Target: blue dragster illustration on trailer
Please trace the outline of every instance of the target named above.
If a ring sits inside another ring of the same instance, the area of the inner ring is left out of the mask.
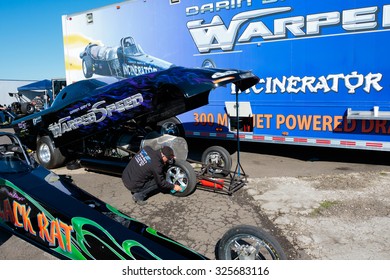
[[[63,17],[67,83],[85,78],[82,71],[79,45],[72,40],[104,42],[105,45],[112,45],[129,35],[150,54],[162,61],[186,67],[232,68],[250,70],[260,78],[259,83],[242,92],[233,87],[219,88],[209,96],[209,104],[158,123],[162,130],[174,134],[182,134],[188,137],[205,137],[219,139],[234,140],[238,135],[244,141],[279,143],[360,149],[390,150],[389,135],[390,131],[389,74],[387,43],[390,38],[390,1],[331,1],[316,2],[299,0],[227,1],[141,1],[135,0]],[[144,22],[141,29],[137,23]],[[146,22],[145,18],[154,19]]]

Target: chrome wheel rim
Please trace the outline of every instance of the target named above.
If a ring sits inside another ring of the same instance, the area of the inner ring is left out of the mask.
[[[50,149],[48,145],[43,143],[44,144],[41,144],[38,151],[39,153],[39,158],[43,163],[47,163],[50,162],[51,158],[51,156]]]
[[[166,174],[166,180],[171,183],[174,184],[178,184],[184,187],[185,185],[185,188],[188,184],[189,182],[189,179],[185,171],[179,167],[177,166],[173,166],[169,168]]]
[[[258,238],[251,235],[245,234],[243,235],[239,235],[231,239],[227,244],[226,259],[235,260],[273,260],[278,258],[276,254],[269,244]]]

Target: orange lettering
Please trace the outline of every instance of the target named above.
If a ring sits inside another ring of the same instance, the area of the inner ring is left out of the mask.
[[[270,128],[271,118],[272,118],[272,114],[264,114],[264,116],[266,119],[266,128]]]
[[[41,213],[37,215],[37,216],[39,231],[39,235],[42,240],[47,241],[51,244],[55,244],[54,243],[48,231],[49,222],[44,213]]]
[[[59,224],[59,222],[56,218],[56,220],[51,221],[50,234],[51,232],[51,239],[53,240],[53,244],[56,238],[58,242],[58,244],[62,250],[65,250],[64,242],[63,241]]]
[[[31,221],[29,217],[31,210],[30,206],[29,208],[28,206],[28,210],[26,210],[26,206],[24,204],[23,206],[23,211],[22,216],[24,227],[25,230],[34,235],[36,235],[36,233],[32,226],[32,225]]]
[[[342,130],[341,126],[343,118],[342,116],[335,116],[334,119],[334,131],[337,132],[341,132]]]
[[[293,115],[289,115],[288,117],[287,115],[286,121],[286,125],[287,129],[293,130],[294,128],[295,130],[296,124],[296,117]]]
[[[218,125],[223,126],[227,126],[227,114],[223,114],[223,115],[219,113],[218,112],[217,121]]]
[[[68,252],[71,252],[71,232],[73,231],[73,227],[64,223],[60,221],[60,225],[61,227],[65,232],[65,236],[66,244],[67,244],[66,248]]]
[[[276,117],[277,121],[276,122],[276,128],[279,129],[280,129],[280,127],[285,121],[285,117],[283,115],[279,115],[279,113]]]
[[[332,121],[333,121],[331,116],[324,116],[323,119],[322,130],[325,131],[332,131]]]
[[[321,131],[321,116],[317,115],[316,114],[313,118],[313,130],[317,131]]]
[[[19,212],[23,211],[21,210],[22,206],[18,203],[15,200],[13,203],[14,225],[18,227],[23,227],[23,225],[18,219],[18,212]]]
[[[298,124],[299,130],[308,130],[310,129],[310,125],[312,120],[312,115],[306,116],[308,115],[300,116],[302,115],[298,115]]]
[[[255,118],[256,116],[255,127],[263,129],[265,127],[262,125],[263,121],[262,116],[263,118],[263,114],[257,114],[257,115],[253,117]]]

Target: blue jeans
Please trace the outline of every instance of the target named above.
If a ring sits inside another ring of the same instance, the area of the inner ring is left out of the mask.
[[[151,181],[146,182],[142,188],[133,194],[133,195],[136,200],[145,200],[148,195],[149,194],[154,191],[158,189],[158,187],[155,181],[153,180],[149,180]]]

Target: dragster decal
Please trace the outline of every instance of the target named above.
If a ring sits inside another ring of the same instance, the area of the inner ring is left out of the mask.
[[[93,123],[98,123],[104,121],[107,117],[111,117],[113,112],[121,113],[127,110],[140,106],[143,101],[143,96],[139,93],[135,95],[108,105],[105,107],[98,107],[106,103],[106,101],[99,101],[92,105],[92,108],[88,112],[88,113],[81,116],[73,119],[69,116],[62,118],[57,122],[50,124],[48,128],[53,134],[54,138],[61,136],[65,133],[74,130],[79,129],[80,126],[87,126]],[[73,110],[71,113],[75,111]]]
[[[0,178],[0,223],[4,226],[14,229],[22,235],[26,236],[42,246],[49,247],[58,254],[71,259],[95,259],[96,252],[91,251],[91,244],[101,244],[97,247],[106,248],[109,252],[104,253],[113,259],[136,259],[138,254],[134,255],[134,249],[141,250],[151,259],[161,259],[158,255],[136,240],[127,239],[119,243],[110,232],[110,231],[98,223],[90,219],[83,217],[73,217],[70,225],[51,214],[42,205],[9,181]],[[147,227],[144,234],[154,239],[160,239],[187,250],[183,245],[161,235],[154,229]],[[106,205],[107,209],[114,214],[120,216],[129,222],[138,223],[139,222],[121,213],[110,205]]]

